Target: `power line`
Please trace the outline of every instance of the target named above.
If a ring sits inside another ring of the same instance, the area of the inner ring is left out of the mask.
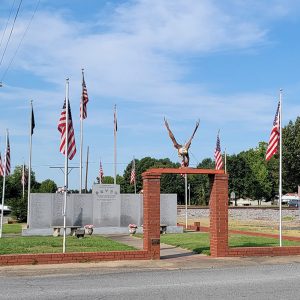
[[[19,13],[20,7],[21,5],[23,0],[20,0],[20,1],[17,11],[15,15],[14,21],[9,35],[6,45],[1,58],[0,65],[1,67],[2,62],[8,46],[10,40],[13,32],[16,20]]]
[[[0,43],[0,50],[2,45],[2,44],[4,36],[5,36],[6,31],[11,15],[15,4],[15,0],[14,0],[10,10],[9,16],[6,23],[5,28],[2,35]]]
[[[7,67],[4,72],[0,81],[1,82],[3,82],[4,79],[13,62],[20,47],[28,31],[33,19],[35,15],[37,10],[40,3],[40,0],[38,0],[34,11],[23,34],[21,39],[16,50],[15,50],[14,54],[11,59]]]
[[[198,160],[194,154],[190,151],[191,154],[195,160],[197,164],[200,164],[199,160]]]

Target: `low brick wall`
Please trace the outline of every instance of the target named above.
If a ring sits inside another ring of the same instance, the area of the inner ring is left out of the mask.
[[[0,265],[23,265],[46,264],[73,263],[88,262],[105,261],[128,260],[144,260],[152,258],[147,251],[141,250],[136,251],[122,251],[100,252],[88,252],[62,253],[40,254],[29,254],[7,255],[0,255]]]
[[[253,247],[233,248],[229,248],[226,256],[233,257],[242,257],[261,256],[283,256],[296,255],[300,255],[300,246],[287,246],[289,247],[283,246],[285,247]]]

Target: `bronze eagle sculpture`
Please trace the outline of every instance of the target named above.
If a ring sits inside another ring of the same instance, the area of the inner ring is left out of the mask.
[[[183,145],[177,143],[176,139],[175,139],[174,135],[170,129],[167,121],[165,117],[164,119],[165,125],[168,131],[170,137],[172,141],[174,146],[178,151],[178,155],[182,161],[181,164],[182,167],[188,167],[189,165],[189,155],[188,151],[190,146],[191,146],[191,142],[199,126],[200,120],[197,121],[196,124],[195,128],[191,137],[188,141],[188,142]]]

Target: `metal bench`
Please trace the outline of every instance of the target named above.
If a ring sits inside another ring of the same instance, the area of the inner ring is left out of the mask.
[[[85,234],[85,229],[79,229],[75,230],[75,231],[74,235],[78,238],[83,238]]]
[[[64,228],[64,226],[58,225],[54,225],[50,227],[53,228],[53,236],[56,237],[60,236],[60,229],[63,228]],[[81,228],[81,226],[67,226],[65,227],[70,229],[70,234],[71,236],[75,236],[75,233],[77,229]]]

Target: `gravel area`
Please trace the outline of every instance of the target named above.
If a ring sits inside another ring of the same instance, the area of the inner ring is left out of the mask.
[[[266,208],[261,209],[247,208],[240,208],[242,209],[234,208],[229,208],[228,213],[230,219],[235,220],[262,220],[277,221],[279,214],[279,210],[270,208],[266,209]],[[188,209],[188,218],[198,218],[209,217],[209,209],[205,208],[194,208],[192,209]],[[297,209],[290,210],[284,209],[282,211],[282,218],[289,217],[295,220],[299,220],[299,210]],[[177,216],[181,218],[185,218],[185,209],[179,208],[177,211]]]

